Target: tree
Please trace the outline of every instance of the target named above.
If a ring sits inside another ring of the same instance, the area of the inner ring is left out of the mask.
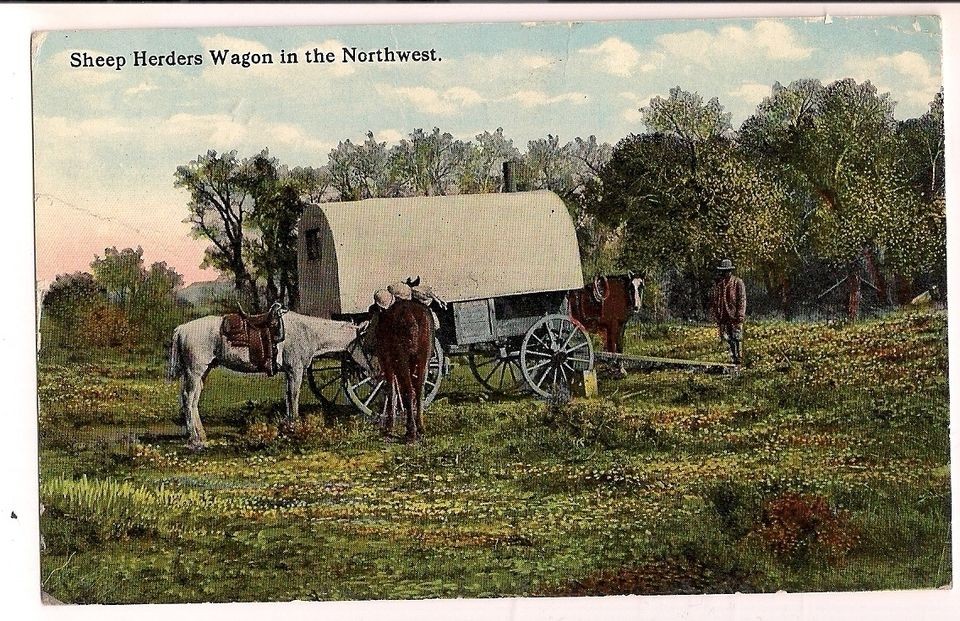
[[[248,269],[244,259],[245,240],[244,223],[250,207],[246,204],[250,182],[249,172],[238,159],[235,151],[222,154],[211,150],[184,166],[178,166],[175,175],[175,186],[186,189],[190,195],[188,206],[190,215],[184,222],[190,223],[195,237],[208,239],[211,243],[206,252],[203,264],[231,274],[237,291],[248,298],[254,309],[259,309],[259,298],[255,281]]]
[[[888,299],[885,269],[893,268],[893,258],[902,254],[903,242],[895,238],[902,231],[916,230],[924,218],[911,196],[900,163],[902,150],[893,113],[895,105],[887,93],[880,94],[869,81],[859,84],[851,79],[843,79],[824,87],[817,81],[802,80],[785,87],[775,85],[772,95],[761,103],[756,113],[744,123],[739,136],[744,147],[784,170],[783,177],[804,207],[800,215],[801,233],[815,256],[829,262],[856,285],[861,279],[853,277],[864,263],[882,304]],[[859,289],[850,291],[850,311],[853,316],[853,300],[860,298]]]
[[[302,171],[295,177],[265,150],[246,161],[245,165],[249,170],[248,190],[254,202],[248,218],[248,228],[255,230],[255,235],[247,240],[247,255],[252,268],[266,282],[267,302],[282,301],[293,307],[297,306],[299,299],[297,268],[297,223],[302,215],[305,204],[299,195],[304,189],[303,180],[311,181]]]
[[[138,246],[136,250],[129,248],[119,251],[114,247],[105,249],[103,257],[96,255],[90,266],[95,279],[106,291],[109,297],[123,309],[129,311],[137,297],[140,287],[143,282],[143,248]]]
[[[107,303],[105,289],[88,272],[75,272],[70,274],[61,274],[57,276],[43,297],[42,304],[42,314],[57,324],[61,331],[61,340],[68,342],[73,341],[77,336],[77,330],[88,314]]]
[[[327,197],[327,193],[333,181],[329,169],[325,166],[315,167],[296,167],[289,171],[289,181],[301,199],[310,203],[322,203]]]
[[[724,111],[717,98],[712,98],[704,105],[703,99],[698,93],[685,91],[678,86],[671,89],[667,99],[658,96],[651,99],[648,106],[640,109],[641,118],[648,130],[676,136],[689,152],[691,169],[696,173],[699,163],[701,146],[726,135],[731,129],[731,114]]]
[[[403,191],[409,195],[424,196],[447,195],[457,190],[457,181],[462,178],[470,150],[470,144],[454,139],[452,135],[435,127],[430,134],[419,128],[415,129],[390,151],[393,169],[403,182]]]
[[[461,193],[487,193],[499,191],[503,185],[502,167],[504,162],[509,161],[519,160],[521,155],[518,149],[514,147],[512,140],[506,138],[503,134],[503,128],[498,128],[493,133],[486,131],[476,136],[476,143],[467,143],[467,151],[459,184]]]

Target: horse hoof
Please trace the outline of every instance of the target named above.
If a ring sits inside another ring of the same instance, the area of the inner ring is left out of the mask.
[[[206,443],[202,441],[192,441],[187,444],[187,449],[197,452],[201,451],[207,448]]]

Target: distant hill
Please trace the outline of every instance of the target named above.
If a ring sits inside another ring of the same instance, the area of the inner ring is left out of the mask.
[[[197,306],[208,304],[231,293],[234,288],[233,282],[229,279],[219,278],[217,280],[211,281],[202,281],[193,283],[183,288],[176,292],[177,299],[184,301]]]

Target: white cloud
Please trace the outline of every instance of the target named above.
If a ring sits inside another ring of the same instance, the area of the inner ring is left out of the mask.
[[[384,142],[391,144],[399,143],[400,140],[406,137],[406,134],[394,128],[387,128],[374,132],[375,139],[380,142]]]
[[[124,96],[132,96],[157,90],[158,88],[156,85],[149,82],[144,81],[137,85],[129,88],[124,91]]]
[[[610,37],[596,46],[580,49],[580,53],[596,57],[596,66],[601,70],[614,75],[623,77],[630,76],[639,65],[641,71],[653,69],[653,65],[649,63],[640,66],[641,54],[634,46],[616,37]]]
[[[749,104],[759,104],[765,98],[770,96],[771,92],[771,86],[763,84],[746,82],[741,84],[739,87],[729,92],[728,94],[744,101]]]
[[[387,97],[395,97],[408,102],[415,106],[419,111],[426,113],[446,116],[454,114],[463,108],[479,104],[486,100],[475,90],[465,87],[455,86],[442,91],[426,87],[395,87],[387,85],[378,85],[377,89],[380,94]]]
[[[756,60],[799,61],[810,57],[814,49],[802,46],[795,33],[787,24],[777,21],[758,21],[752,28],[746,29],[736,26],[723,27],[715,35],[699,29],[685,32],[661,35],[655,40],[661,49],[670,57],[705,66],[710,66],[726,62]]]
[[[557,59],[553,59],[540,55],[536,55],[532,56],[520,56],[518,64],[526,69],[536,70],[539,69],[547,68],[560,61]]]
[[[870,80],[880,92],[889,92],[905,109],[897,112],[909,116],[923,113],[941,86],[940,67],[929,63],[925,58],[916,52],[905,51],[895,55],[866,58],[854,58],[847,61],[843,67],[844,75],[839,77],[852,77],[859,81]]]
[[[577,104],[585,103],[587,95],[581,92],[570,92],[552,96],[538,90],[521,90],[507,96],[503,100],[516,102],[526,108],[566,102]]]
[[[621,117],[628,122],[638,124],[642,122],[642,118],[639,110],[643,107],[647,106],[654,97],[661,96],[657,93],[645,95],[638,95],[632,92],[625,91],[618,94],[618,97],[629,102],[629,107],[621,111]]]
[[[258,41],[233,37],[221,34],[210,36],[200,37],[199,40],[206,50],[228,50],[232,53],[241,53],[245,52],[262,53],[273,52],[267,46]]]

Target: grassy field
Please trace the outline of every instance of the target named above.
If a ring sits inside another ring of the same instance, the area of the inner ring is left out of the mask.
[[[759,322],[747,326],[747,367],[736,377],[673,370],[600,375],[601,397],[554,406],[528,397],[497,398],[481,392],[464,367],[458,367],[427,414],[427,441],[414,446],[384,443],[367,422],[355,417],[325,414],[309,395],[303,408],[308,420],[289,433],[277,435],[274,421],[282,406],[282,379],[212,373],[200,407],[212,441],[209,449],[193,454],[176,434],[176,387],[163,379],[163,356],[45,352],[40,359],[42,533],[47,547],[41,556],[43,590],[68,603],[98,603],[371,599],[936,588],[951,581],[946,313],[934,311],[898,314],[854,324]],[[712,328],[667,324],[631,328],[627,351],[650,355],[723,361],[724,352]]]

